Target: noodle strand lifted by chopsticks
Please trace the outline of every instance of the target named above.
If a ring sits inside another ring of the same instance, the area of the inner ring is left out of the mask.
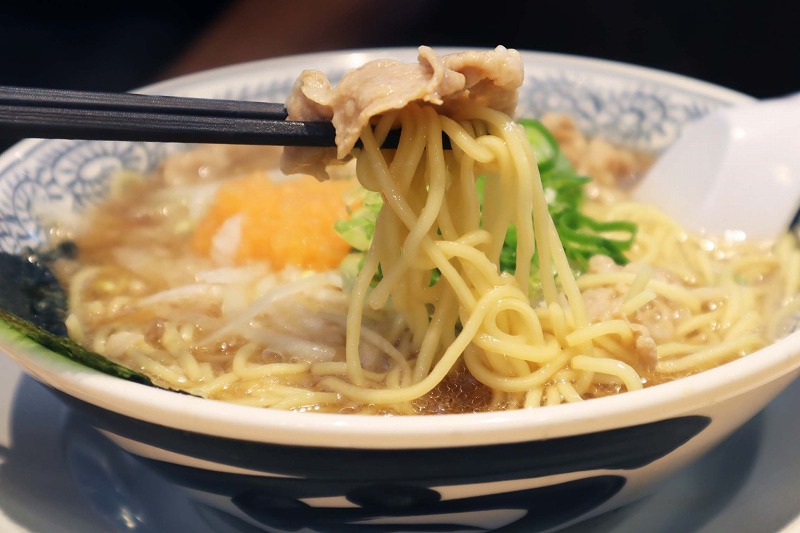
[[[544,332],[528,295],[531,262],[535,243],[548,253],[539,254],[546,303],[569,315],[571,324],[586,326],[586,311],[549,214],[532,152],[519,125],[502,113],[481,108],[464,108],[459,114],[460,123],[439,116],[432,107],[411,105],[399,113],[403,129],[402,138],[413,146],[400,144],[396,152],[381,151],[370,127],[362,132],[363,151],[359,155],[358,175],[382,192],[386,204],[378,219],[374,240],[350,297],[346,354],[349,383],[338,376],[324,379],[321,386],[371,404],[410,402],[437,386],[471,344],[481,348],[475,364],[485,370],[477,378],[486,382],[518,377],[521,381],[551,376],[570,362],[554,333]],[[365,385],[359,352],[362,301],[376,307],[390,301],[410,326],[416,347],[413,386],[380,389]],[[499,248],[511,223],[518,227],[517,277],[499,272]],[[484,206],[475,201],[458,202],[469,194],[459,191],[474,190],[477,176],[487,174]],[[456,147],[447,167],[441,140],[444,127]],[[562,309],[555,275],[568,292],[568,308]],[[383,277],[369,295],[369,286],[380,264]],[[483,233],[489,236],[469,245],[467,237]],[[589,345],[593,331],[584,327],[586,334],[579,343]],[[409,152],[419,156],[415,169],[405,157]],[[454,343],[444,332],[460,330]],[[429,292],[435,269],[441,274]],[[470,131],[487,131],[475,139]],[[451,220],[460,221],[459,234]],[[424,154],[417,145],[426,142]]]

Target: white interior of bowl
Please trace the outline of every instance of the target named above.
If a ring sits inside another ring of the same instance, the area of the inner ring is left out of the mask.
[[[88,369],[50,352],[4,326],[0,328],[0,347],[35,377],[61,391],[104,408],[147,421],[186,430],[234,438],[288,444],[371,447],[376,448],[460,446],[549,438],[631,425],[699,411],[706,406],[759,387],[800,367],[800,332],[796,332],[757,353],[704,373],[636,392],[578,403],[532,410],[426,417],[373,417],[369,416],[298,413],[248,407],[191,397],[128,382]],[[616,136],[655,151],[662,148],[678,134],[680,124],[716,107],[751,100],[747,96],[703,82],[645,68],[593,59],[524,51],[527,90],[535,83],[554,88],[556,97],[560,83],[596,94],[609,91],[621,96],[619,102],[634,101],[637,95],[647,98],[674,104],[675,116],[656,127],[642,123],[626,131],[624,120],[610,128]],[[305,68],[317,68],[333,74],[359,66],[367,60],[391,56],[406,61],[415,60],[416,49],[388,49],[321,53],[289,57],[228,67],[185,77],[148,87],[140,92],[208,97],[239,98],[277,94]],[[27,172],[40,153],[67,141],[29,141],[21,142],[0,158],[0,199],[4,190],[3,181],[9,168]],[[521,115],[533,113],[549,103],[521,99]],[[556,98],[549,101],[556,110],[565,103]],[[576,108],[577,114],[591,113],[592,109]],[[26,238],[35,241],[39,236],[31,231]],[[603,121],[596,121],[592,127],[603,129]],[[24,235],[15,245],[27,246]],[[607,105],[623,105],[610,99]]]

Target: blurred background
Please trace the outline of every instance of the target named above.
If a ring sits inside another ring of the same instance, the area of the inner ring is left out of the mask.
[[[800,40],[792,4],[776,0],[730,2],[725,0],[651,2],[631,0],[548,2],[516,0],[495,0],[469,9],[463,1],[401,0],[392,3],[373,0],[290,0],[195,0],[191,2],[140,0],[133,2],[52,2],[25,0],[0,8],[0,84],[119,91],[129,90],[165,78],[232,63],[312,51],[379,46],[435,46],[493,47],[499,44],[514,48],[557,52],[603,58],[657,68],[702,79],[762,98],[800,91]]]

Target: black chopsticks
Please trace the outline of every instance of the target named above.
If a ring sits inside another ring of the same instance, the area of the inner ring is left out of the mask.
[[[127,93],[112,93],[0,86],[0,136],[8,138],[20,138],[24,137],[127,141],[271,145],[323,147],[334,146],[335,130],[330,122],[286,121],[287,112],[282,104],[242,101],[164,96]]]

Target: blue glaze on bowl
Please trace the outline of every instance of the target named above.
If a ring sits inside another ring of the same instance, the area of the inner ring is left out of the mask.
[[[481,531],[487,521],[483,518],[473,525],[474,513],[516,510],[508,515],[514,521],[496,525],[522,527],[527,531],[545,531],[591,511],[611,499],[626,484],[626,472],[638,470],[670,454],[704,430],[710,422],[708,417],[688,416],[584,435],[498,445],[461,447],[457,451],[447,448],[378,450],[372,449],[287,446],[222,438],[172,429],[121,415],[57,392],[59,397],[107,435],[132,440],[152,447],[204,461],[205,469],[152,459],[141,459],[148,467],[190,491],[214,495],[215,506],[222,512],[237,513],[276,530],[293,531],[308,527],[313,531],[393,531],[397,524],[412,519],[419,531],[461,531],[466,524]],[[512,483],[518,490],[498,492],[491,486],[499,482]]]

